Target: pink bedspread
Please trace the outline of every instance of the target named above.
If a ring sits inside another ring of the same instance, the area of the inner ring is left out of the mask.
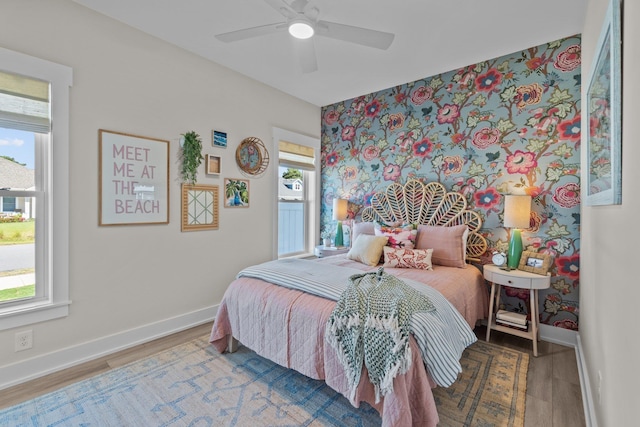
[[[348,397],[348,387],[342,366],[333,350],[324,340],[325,324],[335,305],[334,301],[267,283],[259,279],[239,278],[232,282],[221,303],[213,326],[210,341],[221,353],[227,349],[227,337],[231,335],[260,355],[278,364],[295,370],[311,378],[324,380],[330,387]],[[394,393],[384,398],[376,405],[374,389],[364,372],[353,403],[357,407],[361,401],[368,402],[380,412],[384,426],[436,426],[439,420],[431,388],[436,385],[431,381],[423,363],[416,342],[411,339],[412,367],[406,374],[397,376],[394,380]],[[435,270],[428,276],[430,285],[440,291],[463,315],[472,328],[477,320],[483,318],[487,305],[487,298],[481,274],[473,267],[462,269],[436,266]],[[326,263],[359,268],[366,270],[374,268],[336,256],[318,260]],[[397,275],[424,282],[424,273],[404,269]],[[393,275],[402,269],[384,269]]]

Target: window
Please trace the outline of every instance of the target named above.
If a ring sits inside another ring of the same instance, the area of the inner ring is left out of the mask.
[[[277,258],[305,255],[312,253],[317,237],[319,210],[317,200],[319,200],[318,169],[316,162],[317,154],[319,150],[319,140],[314,139],[278,129],[274,131],[274,138],[277,144],[278,160],[277,194],[278,198],[277,209]]]
[[[68,287],[68,218],[69,210],[68,181],[69,89],[72,79],[72,70],[68,67],[0,48],[0,157],[0,251],[11,251],[12,256],[2,256],[4,262],[0,263],[0,284],[7,283],[6,278],[20,279],[16,283],[0,286],[0,330],[43,321],[67,315],[69,302]],[[14,240],[11,245],[4,244],[9,238]]]

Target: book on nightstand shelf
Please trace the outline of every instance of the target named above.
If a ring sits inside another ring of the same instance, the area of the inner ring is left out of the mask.
[[[497,324],[522,330],[528,330],[528,322],[525,314],[515,313],[504,310],[499,310],[496,314],[496,324]]]

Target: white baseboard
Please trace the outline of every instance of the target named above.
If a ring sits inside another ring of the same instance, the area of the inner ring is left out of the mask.
[[[540,324],[540,339],[544,341],[550,342],[561,345],[572,347],[576,348],[578,332],[572,330],[556,327],[544,324]]]
[[[4,366],[0,368],[0,390],[31,380],[122,350],[208,322],[212,322],[218,310],[218,305],[206,308],[128,330],[69,347]]]
[[[583,399],[584,415],[585,415],[586,427],[598,427],[594,404],[586,361],[584,357],[584,353],[579,333],[577,336],[576,357],[581,387],[581,391]]]

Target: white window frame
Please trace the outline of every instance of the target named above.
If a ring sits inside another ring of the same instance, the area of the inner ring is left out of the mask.
[[[306,245],[305,252],[295,256],[308,256],[313,254],[316,243],[319,239],[320,215],[320,142],[320,138],[315,138],[280,128],[274,127],[272,131],[273,143],[273,152],[276,153],[275,159],[279,162],[280,155],[279,146],[279,141],[285,141],[313,148],[315,160],[315,171],[302,171],[305,175],[305,219]],[[276,190],[274,201],[273,242],[272,259],[278,259],[278,208],[279,196]],[[272,168],[274,171],[273,176],[274,188],[278,190],[279,180],[279,163]]]
[[[72,68],[6,49],[0,47],[0,70],[50,82],[50,103],[52,130],[48,138],[36,136],[35,152],[36,162],[36,181],[42,183],[42,192],[36,205],[38,226],[36,232],[36,297],[17,304],[9,304],[0,308],[0,330],[8,329],[67,316],[71,302],[69,298],[69,100],[69,90],[72,84]],[[22,197],[19,191],[13,191],[11,195]]]

